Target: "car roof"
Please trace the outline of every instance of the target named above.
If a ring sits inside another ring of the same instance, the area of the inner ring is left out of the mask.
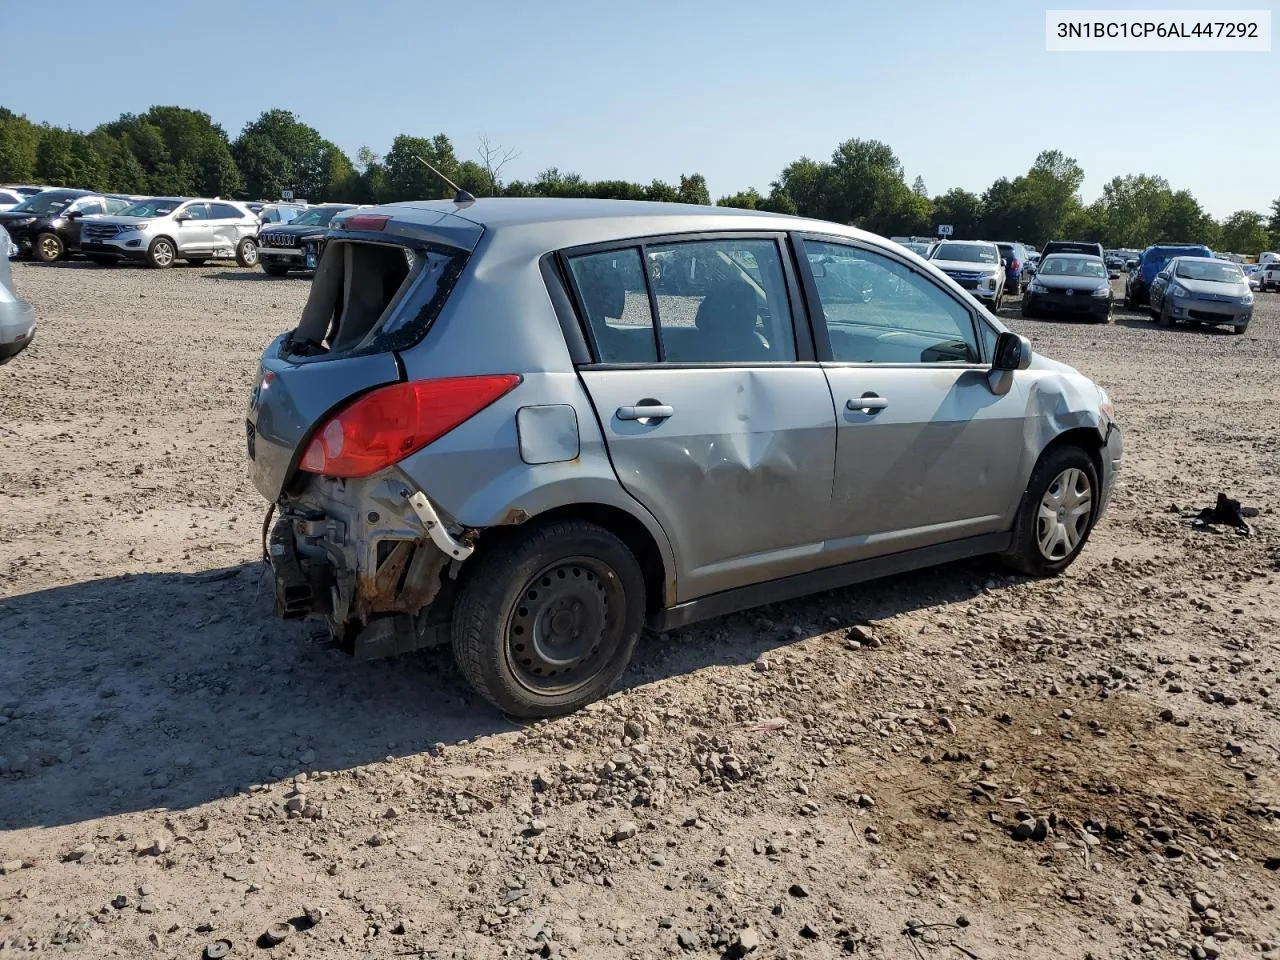
[[[1094,254],[1090,254],[1078,251],[1062,250],[1060,251],[1050,251],[1049,256],[1061,258],[1088,260],[1099,262],[1103,262],[1103,258]]]
[[[892,241],[854,227],[819,220],[753,210],[664,202],[577,198],[483,198],[462,203],[445,200],[407,201],[359,208],[361,216],[390,216],[396,223],[415,231],[461,230],[463,223],[473,231],[516,239],[530,248],[549,250],[600,243],[614,243],[638,237],[725,231],[805,231],[886,246]]]
[[[51,188],[41,191],[42,194],[55,194],[65,197],[76,197],[96,195],[100,195],[88,190],[73,188]]]

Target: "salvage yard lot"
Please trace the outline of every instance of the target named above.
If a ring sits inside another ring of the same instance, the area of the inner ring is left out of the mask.
[[[1111,326],[1019,319],[1015,299],[1002,312],[1012,328],[1107,388],[1126,431],[1127,460],[1108,516],[1075,566],[1058,579],[1033,583],[984,563],[964,564],[736,615],[643,643],[620,693],[573,716],[523,727],[504,720],[466,690],[446,650],[357,666],[319,642],[312,627],[273,621],[259,553],[263,504],[245,476],[243,415],[261,347],[299,315],[308,282],[227,268],[121,269],[15,264],[15,284],[40,319],[36,343],[0,374],[0,955],[61,948],[88,957],[197,957],[207,942],[227,938],[244,957],[269,924],[324,911],[273,950],[275,956],[733,956],[759,937],[753,956],[962,957],[999,957],[1280,956],[1280,596],[1280,295],[1262,293],[1249,333],[1161,327],[1118,306]],[[1222,491],[1260,509],[1251,537],[1193,530],[1189,518]],[[1020,815],[1049,820],[1027,841],[1013,839]]]

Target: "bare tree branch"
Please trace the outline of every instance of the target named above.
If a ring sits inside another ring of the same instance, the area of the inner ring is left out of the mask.
[[[499,189],[501,171],[509,162],[519,157],[519,152],[514,148],[504,148],[499,144],[493,144],[486,135],[481,135],[478,153],[489,181],[489,192],[491,196],[497,194]]]

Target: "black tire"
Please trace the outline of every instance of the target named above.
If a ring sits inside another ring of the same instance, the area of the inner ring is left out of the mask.
[[[59,261],[65,254],[65,247],[62,241],[54,232],[40,232],[35,238],[32,248],[32,255],[38,261],[47,263]]]
[[[288,266],[276,264],[270,264],[265,262],[261,262],[261,266],[264,273],[273,276],[286,276],[289,272]]]
[[[1248,323],[1244,325],[1234,325],[1230,327],[1230,332],[1234,335],[1243,335],[1246,331],[1248,327]]]
[[[176,260],[176,246],[173,241],[166,237],[157,237],[149,246],[147,252],[147,261],[153,268],[164,269],[170,268]]]
[[[1011,288],[1008,292],[1010,295],[1015,296],[1019,295],[1021,291],[1021,285],[1020,281],[1015,281],[1011,283]]]
[[[90,254],[86,254],[86,259],[98,266],[113,266],[116,262],[116,258],[108,256]]]
[[[477,552],[460,588],[452,618],[452,646],[459,668],[475,690],[501,711],[514,717],[533,718],[568,713],[606,694],[629,664],[642,627],[645,608],[645,583],[640,567],[629,547],[608,530],[586,521],[556,521],[517,532],[493,552]]]
[[[258,250],[256,242],[251,238],[246,237],[239,242],[236,248],[235,256],[237,264],[242,267],[252,267],[258,265]]]
[[[1025,318],[1031,318],[1035,315],[1030,304],[1030,298],[1024,295],[1021,300],[1020,311],[1021,316]]]
[[[209,261],[209,257],[194,257],[192,258],[186,258],[185,262],[192,266],[202,266]]]
[[[1043,454],[1033,471],[1022,499],[1014,525],[1012,544],[1001,557],[1006,564],[1023,573],[1038,577],[1055,575],[1070,565],[1086,544],[1096,519],[1101,490],[1094,461],[1087,451],[1071,443],[1049,449]],[[1041,535],[1051,532],[1041,527],[1041,505],[1050,492],[1050,488],[1072,470],[1080,472],[1088,482],[1089,502],[1087,516],[1082,514],[1083,524],[1076,521],[1073,528],[1079,540],[1060,556],[1054,550],[1047,553],[1041,547]]]
[[[1168,308],[1168,299],[1162,300],[1161,307],[1156,316],[1158,324],[1164,327],[1172,327],[1174,322]]]

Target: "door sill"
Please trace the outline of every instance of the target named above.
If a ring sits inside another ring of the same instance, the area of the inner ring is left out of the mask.
[[[978,556],[1002,552],[1008,548],[1012,538],[1011,531],[971,537],[874,558],[859,560],[779,579],[732,589],[685,602],[658,612],[649,619],[649,626],[656,631],[666,631],[711,618],[855,584]]]

